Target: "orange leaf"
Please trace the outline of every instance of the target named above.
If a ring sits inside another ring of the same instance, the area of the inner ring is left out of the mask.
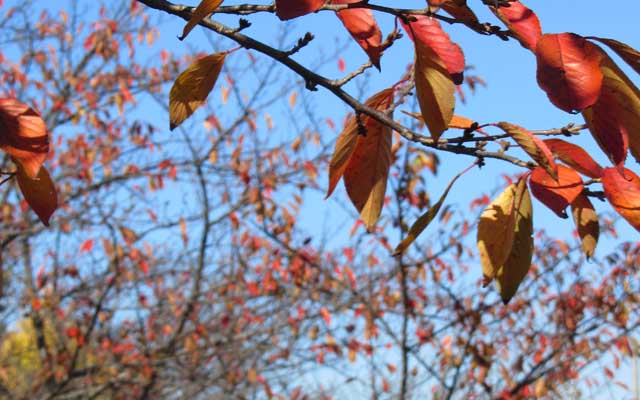
[[[622,42],[612,39],[596,37],[587,37],[590,39],[598,41],[605,44],[610,48],[621,58],[639,74],[640,74],[640,52],[628,45]]]
[[[183,30],[182,36],[178,38],[182,41],[190,32],[195,26],[199,24],[202,20],[215,11],[219,6],[223,0],[203,0],[196,8],[187,24],[185,26]]]
[[[410,38],[415,41],[422,43],[423,47],[427,47],[435,53],[446,67],[452,81],[456,84],[462,84],[464,77],[465,61],[463,52],[459,45],[452,42],[448,34],[442,28],[438,21],[434,18],[422,15],[412,15],[411,17],[416,19],[408,24],[402,23]],[[416,43],[416,52],[418,47]]]
[[[326,0],[276,0],[276,15],[282,20],[287,20],[302,16],[316,11],[323,6]]]
[[[338,137],[331,159],[329,170],[329,184],[326,197],[327,198],[331,195],[343,174],[356,147],[358,136],[358,124],[356,116],[352,116],[347,122],[343,130]],[[392,89],[386,89],[375,94],[365,102],[365,106],[379,110],[383,110],[387,108],[391,102],[393,93]],[[367,116],[362,115],[360,119],[367,132],[370,130],[376,131],[382,129],[381,123]]]
[[[637,230],[640,231],[640,178],[631,170],[624,168],[624,175],[622,175],[619,168],[605,168],[603,172],[602,182],[605,194],[609,202],[618,213]]]
[[[19,163],[16,174],[19,187],[26,201],[45,226],[49,227],[49,221],[51,216],[58,206],[57,197],[57,192],[54,184],[46,168],[42,167],[39,170],[35,178],[31,178]]]
[[[21,165],[25,174],[33,179],[37,179],[38,172],[49,150],[49,138],[45,123],[37,112],[27,105],[14,99],[7,98],[5,99],[0,99],[0,126],[2,130],[0,137],[0,148],[12,156],[17,163]]]
[[[423,119],[429,130],[433,140],[437,141],[441,135],[448,127],[453,115],[455,104],[455,87],[454,83],[451,79],[445,65],[438,55],[428,46],[419,41],[415,42],[416,59],[415,66],[415,80],[416,92]]]
[[[554,180],[543,168],[537,167],[532,171],[529,182],[532,194],[540,201],[562,218],[568,218],[565,208],[574,201],[583,189],[583,183],[581,178],[574,170],[563,165],[558,165],[558,181]]]
[[[593,256],[599,236],[599,227],[597,214],[590,200],[585,194],[581,193],[571,204],[573,218],[579,235],[581,240],[582,249],[588,259]]]
[[[93,239],[86,239],[81,245],[79,251],[81,253],[86,252],[90,252],[92,251],[94,242]]]
[[[383,206],[391,160],[391,130],[388,126],[378,123],[368,125],[366,135],[357,135],[357,142],[344,171],[344,184],[351,201],[360,213],[361,218],[368,230],[372,230],[377,222]],[[387,93],[378,106],[382,109],[386,109],[393,100],[392,89],[382,91]]]
[[[179,75],[170,90],[169,99],[170,129],[173,130],[192,114],[204,101],[213,88],[223,65],[227,53],[215,53],[199,59],[192,64]]]
[[[586,176],[593,178],[600,178],[602,175],[602,167],[583,149],[579,146],[565,141],[561,139],[548,139],[543,141],[551,151],[555,157],[563,162],[578,172]]]
[[[462,21],[465,25],[472,26],[472,27],[479,22],[478,18],[474,12],[466,5],[466,0],[447,0],[441,5],[442,9],[459,21]]]
[[[337,14],[343,24],[353,37],[368,55],[372,63],[376,68],[380,69],[380,60],[382,49],[381,45],[382,35],[379,27],[370,9],[356,8],[354,9],[340,10]],[[332,0],[331,4],[348,4],[357,2],[361,0]]]
[[[537,78],[539,86],[546,92],[549,99],[556,107],[568,112],[580,111],[594,104],[598,98],[602,84],[603,76],[600,68],[601,54],[597,46],[589,42],[579,35],[567,33],[559,34],[545,34],[538,41],[536,50],[537,64]]]
[[[591,133],[597,142],[613,163],[617,165],[624,162],[629,148],[635,159],[640,160],[640,114],[640,92],[634,84],[604,51],[600,50],[602,55],[601,69],[604,77],[599,99],[593,106],[583,111],[583,115]]]
[[[530,155],[545,171],[555,179],[557,178],[557,166],[549,149],[543,141],[524,128],[517,125],[504,122],[497,123],[497,125],[512,137],[526,153]]]
[[[523,47],[527,48],[535,52],[538,41],[542,35],[542,31],[539,19],[535,13],[518,1],[511,1],[508,7],[490,7],[494,13],[507,27],[515,36]]]

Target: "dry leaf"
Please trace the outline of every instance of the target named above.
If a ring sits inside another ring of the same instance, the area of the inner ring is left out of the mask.
[[[196,8],[187,24],[185,26],[183,30],[182,36],[178,37],[182,41],[190,32],[195,26],[199,24],[202,20],[215,11],[219,7],[223,0],[203,0]]]

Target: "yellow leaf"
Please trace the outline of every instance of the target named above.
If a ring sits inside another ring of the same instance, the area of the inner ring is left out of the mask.
[[[588,259],[593,256],[599,236],[599,226],[597,214],[591,202],[585,194],[581,193],[572,203],[571,205],[573,217],[579,235],[581,239],[582,249]]]
[[[496,280],[499,293],[504,303],[506,305],[516,292],[520,284],[526,275],[530,266],[533,253],[533,230],[532,207],[531,198],[525,180],[521,179],[516,186],[515,191],[513,208],[514,222],[514,234],[513,243],[509,254],[503,266],[497,270]]]
[[[26,201],[45,226],[49,226],[49,219],[58,206],[57,199],[57,192],[54,184],[46,168],[41,166],[35,178],[30,177],[20,163],[17,163],[17,169],[16,176],[19,187]]]
[[[179,125],[193,113],[204,101],[213,88],[224,62],[227,53],[215,53],[199,59],[192,64],[179,75],[171,88],[169,98],[170,129],[172,130]]]
[[[196,8],[187,24],[184,27],[182,36],[178,39],[182,40],[189,34],[191,30],[205,18],[216,10],[223,0],[203,0]]]
[[[451,78],[446,66],[439,56],[429,47],[416,39],[415,44],[416,57],[415,66],[415,85],[419,104],[423,118],[429,130],[433,140],[438,140],[441,135],[447,128],[452,118],[455,105],[455,85]]]
[[[495,277],[499,269],[506,261],[513,245],[515,220],[513,212],[513,207],[516,189],[516,184],[511,184],[485,209],[481,215],[478,225],[477,238],[477,244],[484,277],[487,284]]]
[[[543,141],[526,129],[517,125],[505,122],[500,122],[497,125],[514,139],[526,153],[530,155],[532,159],[538,163],[553,179],[558,180],[558,168],[553,158],[553,155],[551,151]]]
[[[358,124],[356,116],[352,116],[347,122],[343,130],[337,139],[336,143],[329,167],[329,184],[326,197],[327,198],[331,195],[343,174],[356,147],[358,136]],[[392,93],[392,89],[386,89],[375,94],[365,102],[365,105],[371,108],[382,110],[388,106],[391,100]],[[372,118],[363,115],[361,121],[367,131],[372,130],[380,130],[381,124]]]

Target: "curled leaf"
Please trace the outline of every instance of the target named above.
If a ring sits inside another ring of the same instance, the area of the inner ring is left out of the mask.
[[[562,33],[560,34],[545,34],[538,40],[536,49],[537,67],[537,78],[539,86],[546,92],[549,99],[555,106],[567,112],[580,111],[594,104],[599,96],[603,78],[600,68],[601,54],[597,46],[589,42],[582,37],[572,33]]]
[[[535,52],[537,46],[537,42],[542,35],[542,31],[540,22],[536,14],[531,10],[518,1],[511,1],[508,7],[490,7],[494,13],[507,27],[515,36],[522,46]]]
[[[219,7],[223,0],[203,0],[196,8],[192,15],[190,19],[185,26],[182,34],[178,39],[183,40],[188,35],[195,26],[199,24],[202,20],[215,11]]]
[[[276,8],[276,15],[282,20],[287,20],[299,17],[316,11],[322,7],[327,0],[275,0]]]
[[[544,142],[556,158],[560,160],[578,172],[593,179],[602,177],[602,167],[583,149],[579,146],[565,141],[561,139],[546,139]]]
[[[496,276],[498,291],[505,305],[509,302],[516,292],[520,284],[526,275],[530,267],[533,253],[533,223],[531,198],[529,194],[525,180],[521,179],[517,184],[515,190],[513,209],[514,221],[514,234],[513,243],[509,254],[503,266],[498,269]]]
[[[381,43],[382,39],[382,34],[371,10],[363,8],[355,8],[342,10],[337,12],[338,17],[349,32],[367,54],[373,65],[380,70],[380,60],[382,49]],[[331,4],[347,4],[357,2],[360,0],[332,0]]]
[[[438,55],[429,47],[420,41],[415,41],[416,58],[415,67],[415,81],[416,91],[423,119],[429,130],[432,138],[437,141],[441,135],[447,128],[452,118],[455,105],[455,86],[449,75],[445,65]]]
[[[39,170],[35,178],[30,177],[22,166],[18,162],[16,176],[19,187],[26,201],[45,226],[49,227],[49,221],[51,216],[58,206],[57,199],[57,192],[54,184],[46,168],[42,167]]]
[[[540,201],[562,218],[567,218],[566,207],[574,201],[582,191],[584,187],[581,177],[572,169],[563,165],[558,165],[558,178],[557,180],[550,176],[543,168],[539,167],[535,168],[532,172],[529,181],[532,194]]]
[[[529,156],[535,161],[550,175],[555,179],[557,179],[557,166],[553,158],[551,151],[542,140],[524,128],[517,125],[505,122],[501,122],[496,125],[499,127],[512,137]]]
[[[512,184],[507,187],[498,197],[493,200],[480,216],[477,233],[477,245],[479,252],[483,275],[487,284],[496,277],[496,275],[509,256],[513,244],[515,233],[515,219],[513,211],[516,189],[516,185]]]
[[[640,178],[631,170],[624,168],[605,168],[603,172],[602,183],[605,194],[608,201],[619,214],[637,230],[640,231]]]
[[[581,240],[581,247],[587,258],[591,258],[593,256],[599,237],[599,226],[597,214],[590,200],[585,194],[581,193],[571,204],[572,213],[578,234]]]
[[[45,123],[39,114],[26,104],[11,98],[0,99],[0,148],[12,156],[17,163],[23,168],[23,172],[32,179],[36,179],[41,166],[44,161],[49,150],[49,137]]]
[[[205,100],[213,88],[221,70],[227,53],[214,53],[197,60],[179,74],[170,91],[169,100],[170,129],[173,130],[192,114]]]

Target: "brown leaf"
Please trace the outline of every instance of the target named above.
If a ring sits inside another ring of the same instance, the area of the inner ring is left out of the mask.
[[[513,212],[516,189],[516,185],[512,184],[507,187],[498,197],[493,200],[483,212],[478,223],[477,238],[477,242],[483,274],[486,285],[495,278],[498,271],[504,264],[510,254],[515,235],[515,216]]]
[[[632,68],[640,75],[640,53],[639,51],[624,43],[613,39],[596,37],[588,37],[588,39],[595,40],[605,44],[610,48]]]
[[[588,259],[593,256],[599,237],[599,226],[597,214],[590,200],[585,194],[581,193],[571,204],[573,218],[577,229],[578,234],[581,240],[582,249]]]
[[[199,24],[202,20],[215,11],[219,7],[223,0],[203,0],[196,8],[187,24],[185,26],[183,30],[182,36],[178,37],[182,41],[190,32],[195,26]]]
[[[23,172],[32,179],[36,179],[39,170],[46,157],[49,150],[49,138],[46,126],[39,114],[27,105],[15,99],[6,98],[0,100],[0,128],[1,132],[0,139],[0,148],[12,156],[17,163],[21,165],[24,170]]]
[[[436,53],[418,39],[415,43],[416,58],[415,67],[415,83],[418,100],[423,118],[430,132],[432,139],[437,141],[441,135],[447,128],[452,118],[455,105],[455,85],[450,76],[444,63]]]
[[[391,141],[392,137],[391,130],[388,126],[378,123],[368,124],[366,135],[358,134],[355,148],[344,171],[344,184],[351,201],[360,213],[361,218],[369,231],[373,230],[381,212],[385,195],[389,170],[391,162]],[[386,109],[393,100],[392,89],[387,89],[389,92],[379,105],[380,109]]]
[[[581,111],[595,103],[599,96],[603,77],[600,69],[601,53],[596,45],[589,42],[579,35],[567,33],[559,34],[545,34],[538,40],[536,49],[537,67],[537,78],[539,86],[546,92],[549,99],[555,106],[567,112]]]
[[[497,125],[514,139],[527,154],[543,168],[555,179],[557,179],[557,166],[550,150],[543,141],[526,129],[517,125],[504,122],[497,123]]]
[[[22,165],[18,163],[17,168],[16,176],[19,187],[26,201],[45,226],[49,227],[49,221],[51,216],[58,206],[57,197],[57,192],[54,184],[46,168],[42,167],[39,170],[35,178],[31,178],[26,172]]]
[[[505,305],[507,304],[516,292],[520,284],[526,275],[530,267],[533,253],[533,223],[531,198],[524,178],[517,183],[515,190],[513,210],[514,218],[514,235],[513,244],[509,254],[503,266],[497,270],[496,280],[499,293]]]
[[[170,129],[173,130],[192,114],[204,101],[213,88],[223,65],[227,53],[214,53],[197,60],[181,73],[177,78],[170,91],[169,98]]]
[[[326,199],[332,194],[337,184],[342,177],[356,146],[359,134],[358,122],[356,116],[351,116],[347,122],[343,130],[338,137],[336,143],[329,167],[329,182]],[[365,106],[381,111],[387,109],[392,100],[393,89],[389,88],[381,91],[375,94],[365,102]],[[368,116],[362,115],[360,119],[367,132],[370,130],[376,131],[382,129],[381,124]]]
[[[566,207],[574,201],[582,191],[584,187],[581,177],[572,169],[563,165],[558,165],[558,179],[556,180],[552,177],[541,167],[537,167],[532,171],[529,182],[532,194],[540,201],[562,218],[567,218]]]
[[[327,0],[276,0],[276,15],[282,20],[287,20],[302,16],[316,11],[324,5]]]
[[[622,174],[619,168],[605,168],[603,172],[602,182],[605,194],[609,202],[618,213],[637,230],[640,231],[640,178],[631,170],[624,168]]]

